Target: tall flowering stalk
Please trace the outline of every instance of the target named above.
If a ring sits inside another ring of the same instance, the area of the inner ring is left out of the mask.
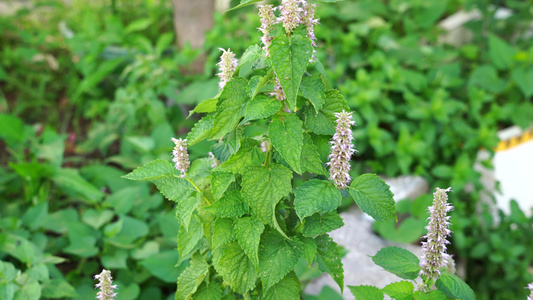
[[[447,192],[449,192],[452,188],[443,189],[437,188],[434,194],[433,205],[429,207],[430,217],[428,226],[425,228],[429,231],[425,237],[426,242],[422,242],[422,256],[420,264],[421,268],[421,274],[429,280],[436,280],[440,274],[440,269],[446,265],[446,244],[448,244],[447,238],[451,232],[448,228],[450,224],[449,221],[450,217],[446,214],[453,209],[453,206],[447,202],[448,198]]]
[[[225,85],[225,84],[231,80],[232,76],[236,69],[238,65],[238,59],[235,58],[235,54],[229,49],[227,50],[219,48],[223,52],[220,58],[220,62],[218,64],[220,72],[216,75],[220,76],[219,89],[222,89]]]
[[[338,189],[345,189],[351,181],[351,178],[349,174],[350,168],[350,163],[351,155],[356,151],[353,146],[352,140],[353,140],[351,125],[356,124],[352,119],[352,112],[343,111],[335,114],[337,121],[336,132],[333,137],[332,141],[330,141],[331,147],[331,153],[328,158],[331,160],[327,163],[330,167],[330,179],[333,180]]]
[[[118,287],[118,286],[112,284],[112,279],[111,272],[108,270],[104,270],[99,274],[94,276],[94,280],[99,280],[99,283],[95,285],[95,289],[96,288],[101,290],[97,293],[97,299],[104,300],[113,300],[117,295],[118,294],[113,291],[119,288]]]
[[[270,95],[275,97],[277,100],[281,101],[286,100],[286,95],[282,87],[278,78],[277,76],[275,79],[275,83],[273,91],[270,94]]]
[[[175,162],[175,168],[181,172],[181,177],[184,177],[187,171],[190,166],[189,157],[187,150],[187,139],[181,139],[171,138],[171,139],[175,144],[175,146],[172,152],[172,157],[173,157],[172,161]]]
[[[279,8],[281,12],[281,16],[277,19],[283,23],[283,26],[287,34],[290,35],[293,31],[301,22],[301,16],[302,8],[299,7],[299,0],[282,0],[281,4]]]
[[[276,22],[276,18],[273,9],[273,5],[260,5],[259,8],[259,14],[261,22],[261,26],[258,28],[262,33],[261,41],[263,45],[263,49],[267,57],[270,57],[269,49],[272,39],[270,35],[270,31]]]

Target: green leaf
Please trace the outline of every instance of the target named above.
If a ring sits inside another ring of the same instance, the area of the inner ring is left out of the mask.
[[[241,0],[240,4],[225,11],[223,12],[226,13],[233,10],[250,5],[259,2],[263,0]]]
[[[123,177],[124,178],[132,180],[143,180],[150,181],[155,179],[159,179],[170,176],[174,175],[174,167],[167,160],[158,159],[144,165],[144,166],[137,168]]]
[[[262,49],[259,45],[255,44],[248,47],[243,54],[241,58],[238,62],[238,68],[242,67],[244,64],[255,61],[261,57],[263,53]]]
[[[448,299],[444,293],[439,290],[433,290],[428,293],[426,295],[426,293],[422,291],[418,291],[414,293],[414,298],[417,300],[444,300]]]
[[[318,212],[330,212],[335,210],[341,203],[342,197],[338,189],[331,183],[325,180],[312,179],[305,182],[295,190],[294,194],[295,196],[294,202],[296,213],[301,220]]]
[[[263,291],[267,291],[272,286],[277,283],[291,271],[292,271],[303,253],[303,244],[297,239],[290,240],[285,238],[275,231],[268,231],[263,236],[259,250],[259,271],[263,284]]]
[[[489,37],[489,56],[493,64],[497,69],[502,70],[508,69],[512,65],[513,61],[513,57],[516,51],[504,41],[495,35],[491,34]]]
[[[211,190],[213,195],[216,199],[220,199],[231,183],[235,181],[235,176],[233,173],[225,172],[213,172],[212,174],[211,185]]]
[[[240,218],[235,221],[235,232],[237,240],[239,244],[250,259],[256,267],[259,265],[258,253],[258,249],[262,234],[264,230],[264,224],[259,220],[253,217],[243,217],[245,218]]]
[[[15,294],[15,300],[37,300],[41,298],[41,287],[38,281],[34,279],[28,279],[20,288]]]
[[[153,22],[154,21],[150,18],[145,18],[143,19],[139,19],[134,21],[128,25],[125,29],[125,33],[130,33],[147,29]]]
[[[302,153],[301,160],[301,164],[302,170],[308,172],[323,175],[327,174],[322,164],[318,147],[313,143],[312,138],[308,134],[304,134]]]
[[[273,67],[276,73],[286,95],[289,108],[296,111],[296,102],[301,81],[312,53],[313,48],[309,39],[299,35],[293,35],[290,40],[283,33],[281,35],[273,39],[269,49]]]
[[[327,234],[319,236],[315,238],[317,245],[317,255],[316,260],[320,271],[325,272],[331,275],[333,279],[339,286],[342,293],[344,286],[344,280],[343,267],[337,245]]]
[[[166,49],[170,47],[174,38],[174,33],[172,32],[167,32],[160,35],[157,40],[155,49],[157,57],[161,57],[161,56]]]
[[[477,299],[472,289],[461,279],[455,275],[447,272],[442,272],[435,284],[437,288],[449,297],[455,298],[463,300],[472,300]]]
[[[272,144],[294,171],[300,174],[302,173],[301,168],[301,159],[303,143],[303,129],[302,127],[303,123],[296,115],[293,114],[289,115],[285,115],[275,119],[269,126],[268,131]]]
[[[303,77],[300,88],[305,98],[309,99],[311,103],[314,107],[316,111],[319,111],[325,103],[325,86],[321,78],[317,76],[309,76],[307,77]]]
[[[183,261],[191,257],[194,252],[197,245],[203,236],[202,223],[197,215],[193,215],[190,221],[188,230],[187,231],[183,225],[180,229],[178,236],[178,249],[180,256],[178,263],[179,264]]]
[[[409,251],[405,249],[393,246],[383,248],[377,252],[375,256],[372,257],[373,262],[377,265],[381,266],[387,271],[396,275],[400,277],[400,278],[413,280],[417,278],[419,274],[420,270],[419,261],[418,257]]]
[[[262,119],[267,118],[273,115],[277,112],[281,110],[283,106],[282,103],[275,98],[271,97],[267,97],[266,95],[258,95],[252,99],[248,104],[246,110],[245,117],[243,121],[244,122],[252,120]]]
[[[265,159],[265,155],[258,146],[259,146],[260,142],[252,139],[244,139],[241,143],[240,150],[239,148],[238,152],[229,157],[229,159],[217,167],[216,170],[220,171],[236,173],[242,173],[245,166],[256,165],[261,165]]]
[[[229,218],[220,218],[215,221],[214,225],[213,234],[213,242],[212,240],[213,249],[216,249],[226,244],[235,240],[236,238],[234,227],[234,221]]]
[[[208,115],[199,120],[190,131],[187,136],[187,145],[190,146],[194,145],[209,137],[211,135],[211,131],[214,123],[214,119],[213,115]]]
[[[352,181],[349,187],[349,193],[362,211],[373,217],[376,221],[383,221],[392,218],[396,218],[395,202],[393,198],[393,194],[390,190],[390,187],[378,176],[374,174],[363,174]]]
[[[190,264],[178,278],[176,296],[175,294],[175,299],[191,299],[192,294],[193,295],[208,273],[208,265],[204,257],[198,254],[199,255],[194,255],[190,261]]]
[[[189,197],[196,189],[185,179],[172,176],[170,176],[151,180],[156,186],[163,196],[172,201],[177,202],[181,201]]]
[[[528,98],[532,96],[533,94],[533,84],[531,84],[533,81],[533,68],[529,68],[528,70],[523,70],[522,68],[512,69],[512,78],[521,90],[525,97]]]
[[[247,92],[247,80],[243,78],[237,77],[238,78],[233,78],[227,83],[218,99],[214,122],[210,139],[213,140],[217,140],[223,138],[228,133],[236,127],[238,121],[241,117],[243,107],[249,99],[249,96]]]
[[[331,231],[339,228],[344,225],[342,218],[335,212],[330,212],[328,213],[317,213],[305,219],[304,227],[302,232],[304,236],[309,237],[314,237]]]
[[[300,292],[302,284],[294,272],[291,272],[280,281],[267,290],[264,294],[262,299],[267,300],[276,300],[280,299],[289,300],[300,300]]]
[[[55,174],[52,179],[55,184],[64,192],[71,196],[76,197],[80,197],[84,200],[91,204],[98,203],[102,199],[104,195],[101,190],[96,187],[86,180],[79,174],[77,169],[69,169],[65,168],[57,170]]]
[[[254,166],[245,168],[242,179],[242,191],[245,199],[255,212],[261,221],[270,225],[277,225],[275,218],[275,207],[278,202],[292,191],[291,178],[292,180],[292,172],[287,168],[281,165],[275,164],[271,164],[269,168],[262,166]]]
[[[178,251],[174,250],[167,250],[154,255],[152,255],[145,259],[140,262],[140,265],[144,266],[152,275],[160,279],[165,282],[170,283],[174,283],[177,281],[179,274],[183,271],[183,267],[175,268],[176,263],[179,259]]]
[[[73,286],[70,285],[67,281],[59,279],[51,279],[51,280],[44,282],[42,286],[42,295],[43,297],[56,299],[61,298],[75,298],[79,296]]]
[[[197,292],[194,294],[193,299],[198,300],[218,300],[222,299],[222,293],[223,293],[221,285],[217,282],[211,281],[208,286],[205,282],[199,287]]]
[[[395,282],[388,285],[381,289],[381,291],[390,296],[391,298],[396,299],[413,299],[414,286],[412,282],[406,281],[402,281],[398,282]]]
[[[238,190],[234,190],[225,194],[222,198],[218,200],[210,206],[204,207],[204,209],[222,218],[239,217],[246,213],[248,213],[249,209],[248,203],[246,203]]]
[[[141,260],[156,254],[159,253],[159,243],[155,241],[148,241],[141,247],[135,248],[131,253],[131,257],[138,260]]]
[[[310,237],[299,236],[299,240],[303,243],[303,256],[308,262],[308,264],[310,267],[317,253],[317,245],[315,239]]]
[[[350,110],[343,96],[336,90],[329,90],[325,92],[325,103],[319,111],[316,110],[311,107],[307,107],[305,110],[305,126],[314,133],[324,135],[331,135],[335,134],[336,120],[335,114],[344,110],[349,111]]]
[[[374,286],[361,285],[359,286],[348,286],[351,291],[355,297],[356,300],[381,300],[385,299],[383,294],[378,288]]]
[[[195,113],[207,113],[215,111],[218,100],[218,98],[212,98],[204,100],[202,102],[197,105],[194,109],[190,111],[188,117]]]
[[[200,200],[201,194],[197,192],[197,194],[182,200],[177,203],[177,209],[176,214],[177,218],[182,226],[184,226],[187,231],[190,223],[191,217],[194,211],[198,206],[200,204]]]
[[[88,209],[83,213],[82,217],[82,221],[96,229],[100,228],[103,225],[107,223],[113,218],[114,214],[111,210],[103,210],[99,211],[94,209]]]
[[[253,262],[248,257],[242,248],[238,244],[237,242],[233,242],[220,247],[213,251],[213,264],[216,270],[222,277],[224,281],[230,286],[232,290],[238,293],[243,294],[255,287],[257,276]]]

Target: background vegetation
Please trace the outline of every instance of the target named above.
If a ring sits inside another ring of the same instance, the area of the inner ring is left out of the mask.
[[[176,241],[179,227],[174,210],[152,187],[120,178],[134,168],[156,158],[169,159],[171,148],[170,136],[184,137],[195,120],[185,118],[193,105],[216,94],[218,81],[214,76],[219,47],[232,49],[239,57],[250,43],[259,43],[257,10],[248,8],[214,16],[216,26],[208,33],[203,50],[175,49],[171,5],[168,1],[136,1],[64,4],[59,1],[34,1],[34,7],[0,19],[0,298],[15,288],[18,299],[71,297],[94,299],[93,276],[103,267],[114,270],[122,299],[173,298],[177,276],[187,265],[173,266],[178,260]],[[321,25],[317,27],[318,53],[332,86],[338,87],[352,108],[357,124],[353,177],[368,171],[390,176],[413,174],[424,176],[432,186],[453,187],[453,254],[466,271],[465,278],[480,299],[525,299],[524,285],[533,280],[530,271],[533,260],[533,218],[527,218],[513,201],[510,215],[499,214],[496,220],[481,201],[480,175],[472,168],[480,148],[492,151],[498,142],[497,131],[511,125],[530,126],[533,114],[533,35],[529,30],[533,17],[533,1],[450,0],[446,1],[395,0],[391,1],[348,0],[334,4],[320,3],[317,12]],[[404,213],[400,224],[376,224],[376,230],[386,237],[400,230],[414,242],[424,233],[425,217],[422,209],[431,198],[428,194],[411,203],[401,202],[397,210]],[[437,23],[460,10],[479,10],[479,18],[464,24],[473,37],[457,46],[441,41],[445,32]],[[193,75],[187,67],[203,52],[206,56],[205,72]],[[192,158],[205,155],[211,145],[206,141],[190,148]],[[511,10],[511,15],[501,19],[496,12],[497,6]]]

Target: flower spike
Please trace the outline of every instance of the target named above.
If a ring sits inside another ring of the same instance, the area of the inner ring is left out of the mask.
[[[96,288],[101,290],[97,293],[97,299],[102,300],[113,300],[117,295],[118,294],[113,291],[118,288],[118,286],[112,284],[112,279],[111,272],[108,270],[104,270],[99,274],[94,276],[94,280],[99,280],[99,283],[95,285],[95,289]]]
[[[261,27],[258,28],[263,34],[261,41],[263,45],[263,50],[265,51],[266,57],[270,57],[269,49],[271,42],[273,38],[270,35],[270,31],[272,27],[276,22],[276,18],[273,11],[273,5],[260,5],[259,8],[259,14],[261,21]]]
[[[433,204],[429,207],[430,217],[428,218],[429,222],[428,226],[425,228],[429,231],[425,237],[426,242],[422,242],[422,255],[420,264],[421,268],[421,274],[435,280],[439,277],[441,268],[446,266],[447,260],[446,246],[449,242],[446,238],[450,236],[451,231],[448,229],[450,216],[446,214],[453,209],[453,206],[447,202],[448,198],[447,192],[451,191],[451,188],[443,189],[437,188],[434,194]]]
[[[230,81],[238,65],[238,59],[235,58],[235,54],[229,49],[227,50],[219,48],[223,52],[220,58],[220,62],[217,64],[221,72],[217,74],[220,78],[219,87],[220,90],[224,87],[226,83]]]
[[[350,168],[350,162],[352,154],[356,152],[352,142],[353,138],[352,134],[351,125],[356,124],[352,119],[352,112],[347,112],[343,110],[341,113],[336,113],[337,121],[336,132],[330,142],[331,146],[331,154],[327,157],[331,160],[326,164],[330,166],[330,179],[333,180],[338,189],[345,189],[351,181],[351,178],[349,174]]]
[[[184,177],[187,171],[190,166],[189,157],[187,149],[187,139],[179,139],[171,138],[171,139],[175,144],[175,146],[172,152],[172,157],[173,157],[172,161],[175,162],[175,168],[181,172],[181,177]]]

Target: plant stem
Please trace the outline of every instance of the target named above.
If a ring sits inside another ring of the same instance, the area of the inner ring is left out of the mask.
[[[203,196],[203,194],[197,185],[189,178],[184,178],[190,183],[191,183],[196,190],[201,194],[202,194],[202,198],[209,204],[207,205],[211,205],[212,204],[207,197]]]
[[[267,151],[265,160],[264,165],[265,167],[269,168],[271,158],[272,148],[272,144],[269,140],[269,145]]]

